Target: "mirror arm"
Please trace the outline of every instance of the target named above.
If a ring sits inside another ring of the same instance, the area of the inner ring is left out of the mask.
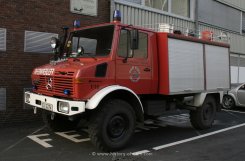
[[[62,28],[64,35],[63,40],[60,45],[59,50],[60,48],[59,55],[58,57],[61,58],[63,57],[64,50],[65,48],[65,44],[67,39],[69,27],[62,27]],[[58,53],[57,48],[55,52],[57,53],[57,51]]]

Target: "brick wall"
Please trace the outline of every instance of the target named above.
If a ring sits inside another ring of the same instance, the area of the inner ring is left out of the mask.
[[[36,120],[39,118],[34,115],[32,110],[23,109],[23,92],[24,88],[31,87],[31,81],[30,77],[33,68],[39,66],[48,62],[52,54],[34,53],[24,53],[24,40],[25,30],[55,33],[61,34],[61,26],[73,25],[73,20],[77,19],[81,20],[81,25],[83,26],[105,22],[109,22],[110,18],[110,0],[98,0],[98,16],[96,17],[74,14],[70,13],[70,0],[0,0],[1,11],[0,14],[0,28],[7,28],[7,51],[0,51],[0,88],[6,88],[7,98],[7,104],[6,111],[0,111],[0,124]]]

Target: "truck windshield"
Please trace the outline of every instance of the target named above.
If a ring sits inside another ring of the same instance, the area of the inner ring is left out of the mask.
[[[72,33],[68,42],[67,47],[69,47],[69,57],[90,57],[105,56],[109,55],[110,51],[111,51],[113,35],[114,31],[114,25],[109,25],[111,26],[105,26],[93,28],[86,29],[84,30],[76,31]]]

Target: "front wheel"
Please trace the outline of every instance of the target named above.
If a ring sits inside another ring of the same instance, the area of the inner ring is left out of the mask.
[[[211,128],[214,121],[217,109],[216,104],[216,103],[215,99],[211,96],[207,96],[202,106],[197,109],[196,111],[191,111],[190,114],[190,120],[193,127],[200,130]]]
[[[122,100],[110,100],[102,105],[99,109],[93,113],[90,120],[89,129],[89,135],[92,143],[98,148],[104,151],[115,151],[121,149],[126,146],[132,136],[134,132],[135,126],[135,114],[130,104]]]

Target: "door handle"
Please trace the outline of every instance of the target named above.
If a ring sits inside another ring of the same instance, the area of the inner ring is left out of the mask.
[[[150,72],[152,70],[149,68],[145,68],[144,71],[146,72]]]

